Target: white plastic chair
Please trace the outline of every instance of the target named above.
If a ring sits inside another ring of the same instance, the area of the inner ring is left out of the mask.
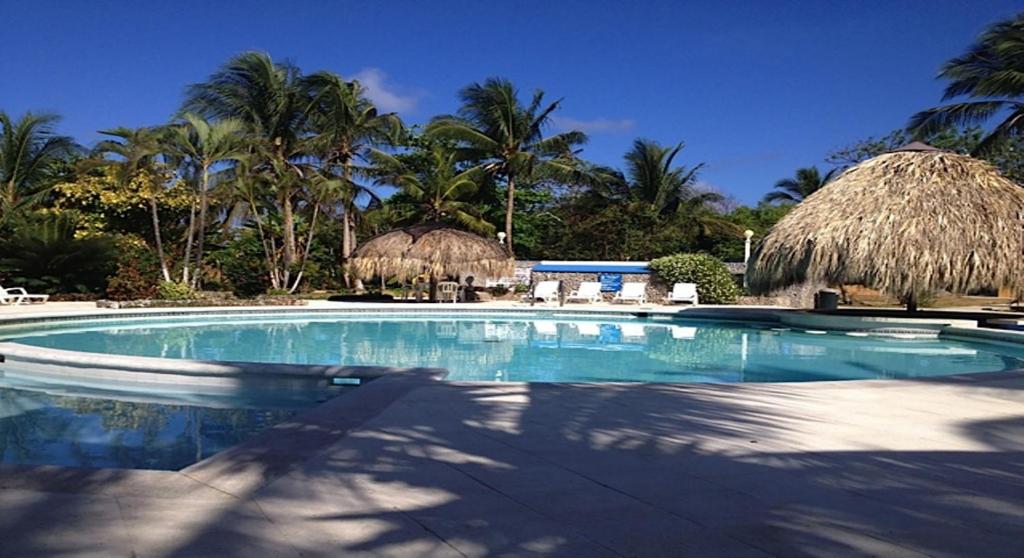
[[[674,286],[669,298],[670,301],[675,303],[682,302],[690,302],[693,306],[697,306],[699,301],[696,283],[676,283]]]
[[[16,305],[24,303],[45,303],[48,299],[50,295],[42,294],[29,294],[24,288],[18,287],[5,289],[0,285],[0,304],[5,305]]]
[[[437,286],[439,303],[449,301],[453,303],[457,302],[458,298],[459,285],[455,282],[440,282]]]
[[[569,294],[566,300],[567,302],[576,300],[591,303],[598,303],[602,301],[601,292],[601,282],[582,282],[578,289]]]
[[[550,280],[548,281],[542,281],[536,284],[532,292],[524,296],[525,301],[557,302],[559,297],[558,293],[559,287],[559,280]]]
[[[635,302],[639,304],[646,304],[646,292],[647,282],[627,282],[623,284],[622,288],[613,299],[613,302]]]

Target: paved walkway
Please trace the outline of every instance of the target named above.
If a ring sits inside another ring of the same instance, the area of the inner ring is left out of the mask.
[[[526,556],[1007,556],[1019,553],[1024,520],[1024,373],[1003,373],[964,381],[956,379],[789,384],[647,385],[457,384],[388,377],[377,380],[246,443],[180,472],[0,469],[0,556]]]

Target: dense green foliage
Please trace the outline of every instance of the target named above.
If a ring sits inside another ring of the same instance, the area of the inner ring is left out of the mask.
[[[669,286],[682,282],[696,284],[701,303],[724,304],[735,302],[740,294],[740,289],[722,261],[706,254],[677,254],[656,259],[650,262],[650,267],[660,281]]]
[[[195,293],[189,284],[184,282],[179,282],[167,281],[159,284],[156,290],[156,298],[163,300],[189,300],[195,298]]]
[[[991,132],[985,135],[971,150],[978,154],[984,154],[998,147],[1003,140],[1021,136],[1024,131],[1024,11],[1014,17],[990,26],[964,54],[947,62],[940,70],[940,77],[949,81],[944,93],[943,101],[966,96],[968,100],[921,111],[910,120],[909,128],[919,137],[924,137],[952,128],[975,125],[997,118],[1001,119]]]
[[[799,203],[821,188],[830,181],[837,169],[830,171],[823,176],[815,165],[811,167],[797,169],[795,177],[783,179],[775,183],[774,190],[764,196],[764,201],[771,203]]]
[[[12,236],[0,243],[0,274],[7,286],[16,285],[38,292],[53,294],[62,293],[102,293],[106,287],[107,277],[114,269],[116,256],[113,239],[103,236],[76,236],[74,221],[62,216],[43,215],[34,217],[23,223]]]
[[[964,102],[922,112],[913,118],[913,129],[867,138],[827,154],[824,166],[807,164],[786,178],[765,177],[766,197],[755,207],[739,206],[699,182],[704,163],[689,159],[680,138],[636,139],[617,166],[600,166],[585,160],[586,135],[576,130],[551,131],[552,118],[562,105],[539,90],[526,97],[509,81],[495,76],[460,89],[454,114],[432,117],[423,129],[406,127],[396,114],[379,112],[360,83],[327,71],[304,73],[299,67],[258,52],[242,52],[187,89],[179,111],[169,123],[135,128],[113,127],[102,132],[107,138],[86,152],[57,131],[58,116],[30,112],[18,118],[0,112],[0,283],[53,293],[89,293],[124,299],[179,295],[186,291],[230,290],[240,296],[359,286],[345,271],[347,260],[362,239],[399,226],[438,221],[491,237],[501,235],[519,259],[658,260],[673,281],[721,275],[716,260],[743,261],[745,229],[756,242],[794,206],[850,166],[918,139],[938,147],[985,158],[1011,179],[1024,184],[1022,18],[994,25],[963,55],[942,68],[947,98],[967,97]],[[731,280],[705,279],[701,297],[710,302],[732,300],[737,294]],[[991,131],[978,125],[1002,117]]]

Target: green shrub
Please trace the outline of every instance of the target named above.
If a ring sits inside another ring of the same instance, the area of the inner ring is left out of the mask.
[[[266,295],[271,296],[288,296],[291,294],[288,289],[280,288],[272,288],[266,292]]]
[[[489,289],[488,290],[490,294],[496,297],[502,297],[506,295],[510,292],[508,286],[496,286]]]
[[[196,298],[193,290],[187,283],[179,282],[161,282],[156,289],[156,295],[158,299],[165,300],[190,300]]]
[[[140,237],[133,235],[123,235],[117,239],[118,258],[116,271],[107,279],[106,294],[107,298],[119,301],[151,299],[155,296],[161,273],[157,257]]]
[[[264,253],[258,237],[250,230],[243,230],[223,248],[215,252],[214,257],[218,262],[224,276],[230,284],[232,292],[237,296],[244,298],[250,298],[266,293],[270,285]]]
[[[80,237],[76,233],[76,222],[66,216],[42,215],[31,219],[19,225],[10,239],[0,239],[0,284],[23,287],[27,290],[51,294],[68,293],[102,293],[107,283],[107,277],[114,271],[116,251],[113,240],[107,236],[97,235]]]
[[[530,288],[528,284],[517,283],[514,288],[514,292],[517,294],[523,294],[529,292]]]
[[[109,278],[106,289],[107,297],[112,300],[120,301],[152,299],[157,292],[157,282],[153,276],[144,273],[136,267],[131,265],[119,264],[116,273]]]
[[[701,303],[720,304],[728,304],[736,301],[740,294],[740,290],[725,264],[716,258],[703,254],[678,254],[652,260],[649,266],[659,279],[670,287],[678,282],[696,283]]]

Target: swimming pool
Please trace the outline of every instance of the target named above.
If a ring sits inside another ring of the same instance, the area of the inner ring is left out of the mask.
[[[841,333],[812,334],[767,324],[639,318],[630,316],[472,315],[379,315],[354,313],[345,315],[231,316],[213,317],[183,316],[59,323],[7,331],[0,340],[39,347],[98,353],[202,360],[446,368],[451,381],[604,382],[781,382],[921,377],[1024,368],[1024,345],[972,339],[947,338],[899,339],[876,337],[855,337]]]

